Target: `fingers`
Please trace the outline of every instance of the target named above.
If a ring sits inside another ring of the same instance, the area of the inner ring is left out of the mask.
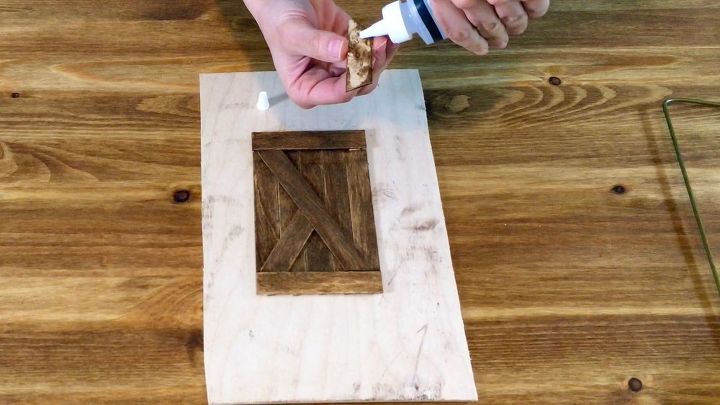
[[[527,13],[530,18],[539,18],[546,14],[549,8],[550,4],[550,0],[522,0],[523,5]]]
[[[497,15],[501,20],[507,31],[510,35],[520,35],[527,29],[528,23],[528,16],[520,0],[487,0],[490,4],[494,5],[495,11]]]
[[[372,84],[350,92],[346,92],[345,62],[337,62],[330,64],[317,64],[311,67],[295,80],[288,85],[288,94],[291,99],[302,108],[312,108],[319,105],[342,103],[347,102],[356,96],[369,94],[377,87],[380,76],[392,59],[399,48],[398,44],[394,44],[386,37],[377,37],[373,42],[373,79]]]
[[[452,0],[453,4],[464,11],[467,18],[472,24],[487,41],[490,47],[497,48],[506,48],[508,41],[508,34],[504,26],[496,14],[495,10],[486,0]]]
[[[484,55],[488,53],[489,44],[480,34],[470,22],[464,12],[452,3],[447,1],[436,0],[432,2],[439,24],[444,31],[452,41],[461,46],[478,55]]]
[[[321,105],[343,103],[349,101],[357,94],[357,90],[346,92],[346,73],[339,76],[333,76],[326,70],[314,67],[308,70],[288,85],[288,96],[299,106],[306,109]]]
[[[347,38],[333,32],[316,29],[306,21],[302,19],[296,19],[286,22],[280,29],[284,45],[286,50],[300,56],[307,56],[314,59],[326,62],[337,62],[342,61],[347,53],[348,47]]]

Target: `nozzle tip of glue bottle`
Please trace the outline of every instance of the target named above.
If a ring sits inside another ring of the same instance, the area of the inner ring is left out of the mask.
[[[381,20],[372,25],[366,29],[361,31],[359,35],[360,38],[363,39],[380,36],[387,35],[388,33],[383,20]]]

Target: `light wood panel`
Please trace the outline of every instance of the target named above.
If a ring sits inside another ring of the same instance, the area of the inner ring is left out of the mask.
[[[484,403],[715,403],[720,391],[716,298],[660,113],[660,103],[667,95],[717,98],[720,93],[720,4],[716,1],[553,0],[549,15],[532,23],[526,36],[511,40],[509,48],[480,59],[452,46],[403,45],[392,67],[421,69],[431,137],[479,395]],[[43,403],[202,403],[205,399],[202,346],[200,163],[198,73],[272,70],[270,52],[240,0],[123,1],[99,8],[96,0],[3,1],[0,11],[0,311],[0,402]],[[711,174],[717,171],[713,121],[702,120],[701,112],[678,107],[678,122],[697,134],[690,151],[706,162],[708,194],[700,195],[709,226],[720,226]],[[374,22],[386,1],[339,2],[360,23]],[[174,204],[172,195],[179,188],[193,191],[189,203]],[[631,375],[643,380],[643,391],[631,394],[626,386]],[[628,191],[620,196],[609,190],[622,183]],[[562,79],[560,87],[548,84],[551,75]]]
[[[241,403],[357,401],[474,400],[476,393],[453,272],[424,109],[416,105],[423,97],[419,74],[414,70],[387,71],[377,92],[348,104],[303,110],[282,96],[286,94],[275,72],[204,75],[201,79],[202,115],[203,221],[205,362],[209,401],[213,403]],[[254,219],[253,194],[253,155],[259,155],[298,209],[295,214],[304,216],[333,254],[341,271],[316,272],[319,258],[310,243],[306,247],[306,268],[288,271],[288,264],[274,271],[264,268],[277,250],[290,247],[297,254],[297,246],[279,244],[308,237],[295,218],[284,232],[297,234],[285,240],[282,232],[268,260],[260,266],[253,241],[265,242],[270,229],[261,229],[257,239],[252,224],[267,225],[267,221]],[[282,149],[253,151],[251,134],[281,129],[327,131],[363,128],[366,134],[367,158],[364,150],[297,151],[297,164]],[[336,178],[334,188],[344,183],[348,206],[350,221],[341,225],[328,208],[312,183],[322,158],[318,152],[328,152],[342,158],[346,179]],[[263,113],[246,103],[264,88],[272,99],[282,100]],[[367,287],[380,281],[377,264],[382,272],[382,294],[318,295],[329,292],[378,292]],[[312,293],[304,296],[266,296],[272,294]]]

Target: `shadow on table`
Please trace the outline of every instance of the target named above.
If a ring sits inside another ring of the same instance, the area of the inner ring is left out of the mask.
[[[660,127],[660,132],[657,131],[654,123],[661,120],[662,114],[659,101],[657,110],[641,110],[642,126],[646,136],[647,145],[655,164],[656,177],[666,204],[666,208],[672,222],[678,245],[681,249],[688,273],[690,277],[695,295],[702,306],[705,313],[704,317],[708,327],[712,332],[712,338],[716,347],[720,348],[720,325],[712,310],[713,300],[708,294],[707,286],[703,279],[702,272],[710,272],[709,267],[698,263],[693,252],[693,245],[685,227],[681,210],[673,197],[672,184],[666,172],[666,167],[676,170],[679,177],[680,170],[673,154],[671,159],[660,151],[668,146],[662,143],[671,144],[671,140],[664,123]],[[683,187],[682,195],[686,195],[683,183],[675,187]],[[687,207],[688,212],[686,216],[691,216],[690,208]],[[694,227],[690,232],[698,232]],[[712,285],[713,292],[716,286]]]

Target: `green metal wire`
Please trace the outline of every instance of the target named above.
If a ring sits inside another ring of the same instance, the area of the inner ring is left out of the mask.
[[[680,167],[691,205],[693,212],[701,237],[707,259],[709,263],[716,288],[720,295],[720,280],[708,239],[692,188],[690,181],[680,149],[669,111],[669,105],[679,103],[696,105],[714,107],[720,107],[720,102],[712,102],[703,100],[676,98],[678,99],[669,98],[664,101],[663,106],[663,111],[673,144],[677,160]]]

